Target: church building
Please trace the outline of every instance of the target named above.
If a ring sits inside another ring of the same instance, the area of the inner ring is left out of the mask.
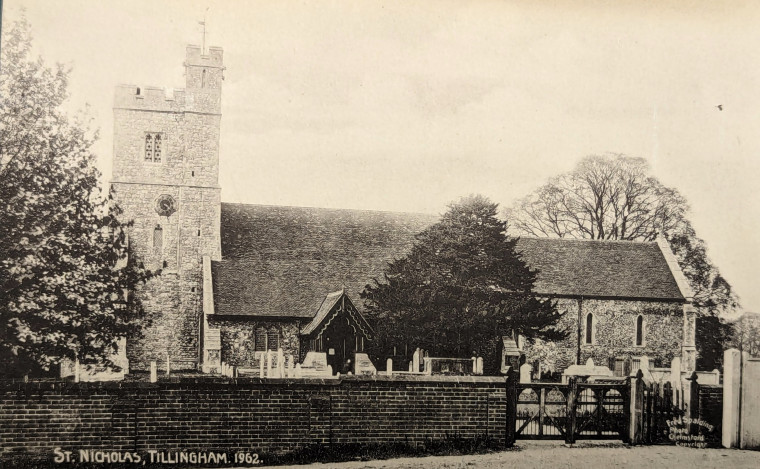
[[[219,183],[221,95],[224,72],[222,49],[187,46],[184,65],[186,82],[182,91],[122,84],[115,89],[112,187],[125,219],[134,221],[129,233],[130,247],[150,269],[162,272],[137,293],[152,321],[140,337],[129,340],[126,351],[132,370],[145,370],[151,361],[171,360],[172,368],[216,372],[222,362],[243,368],[257,369],[265,351],[280,349],[302,361],[308,351],[324,352],[336,372],[371,340],[374,330],[364,317],[358,295],[374,278],[380,278],[388,262],[404,256],[414,243],[415,235],[437,221],[435,215],[222,203]],[[517,245],[528,265],[539,270],[536,293],[557,299],[569,337],[561,345],[563,366],[593,358],[605,364],[644,354],[663,361],[682,356],[685,369],[694,369],[694,312],[690,305],[692,295],[666,242],[644,243],[521,238]]]

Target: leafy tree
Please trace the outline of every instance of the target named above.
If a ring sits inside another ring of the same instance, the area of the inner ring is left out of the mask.
[[[738,300],[730,285],[708,258],[704,241],[698,238],[687,217],[689,205],[676,189],[667,187],[651,175],[647,162],[643,159],[613,155],[609,156],[590,156],[582,160],[574,170],[554,178],[507,210],[511,232],[531,236],[652,241],[662,234],[669,243],[694,293],[694,305],[698,308],[697,329],[698,368],[711,369],[720,365],[722,350],[730,333],[730,326],[719,319],[722,314],[737,307]]]
[[[16,376],[43,372],[63,358],[78,359],[83,363],[111,364],[106,358],[116,350],[116,339],[136,332],[144,315],[140,304],[130,298],[129,292],[151,275],[128,252],[124,226],[116,218],[120,211],[110,197],[103,197],[98,187],[99,174],[94,165],[96,157],[89,151],[96,136],[81,119],[71,119],[59,109],[67,97],[68,71],[60,64],[49,69],[42,60],[30,58],[31,38],[29,24],[22,18],[11,25],[3,24],[0,78],[0,249],[0,364],[0,376]]]
[[[438,223],[418,234],[415,245],[407,256],[389,264],[382,280],[366,286],[361,295],[368,309],[368,315],[377,325],[376,352],[385,354],[394,344],[421,347],[439,356],[468,357],[473,353],[484,357],[486,370],[494,372],[500,367],[500,349],[502,337],[517,332],[529,339],[541,338],[551,340],[563,338],[564,334],[553,327],[560,317],[554,301],[536,298],[532,293],[536,272],[529,269],[514,251],[516,239],[508,238],[505,233],[506,223],[497,218],[497,205],[481,196],[471,196],[451,205]]]

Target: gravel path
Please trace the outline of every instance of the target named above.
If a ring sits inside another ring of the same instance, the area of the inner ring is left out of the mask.
[[[722,449],[698,449],[669,446],[645,446],[631,447],[620,444],[614,445],[589,445],[585,444],[573,447],[567,447],[558,442],[521,442],[514,450],[482,455],[452,456],[413,458],[402,458],[389,460],[318,464],[279,467],[302,468],[391,469],[458,468],[482,468],[486,469],[505,468],[576,468],[580,469],[599,468],[631,468],[638,469],[661,468],[719,468],[723,469],[742,468],[760,469],[760,452]]]

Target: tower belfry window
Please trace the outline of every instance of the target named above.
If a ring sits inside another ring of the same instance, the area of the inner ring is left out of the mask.
[[[154,162],[161,162],[162,152],[162,144],[163,142],[162,133],[149,132],[145,134],[145,161]]]
[[[160,133],[155,135],[154,146],[154,150],[153,161],[156,162],[160,162],[161,160],[161,137]]]
[[[145,159],[149,161],[152,161],[153,155],[153,136],[150,134],[146,134],[145,141]]]
[[[202,70],[201,79],[201,88],[206,88],[207,86],[207,73],[206,69],[204,69]]]

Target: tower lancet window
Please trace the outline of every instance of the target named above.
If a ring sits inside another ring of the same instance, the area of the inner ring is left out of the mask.
[[[204,69],[202,70],[201,81],[201,88],[206,88],[207,86],[207,73],[206,69]]]
[[[154,253],[158,255],[162,254],[163,246],[163,230],[160,225],[156,225],[154,229],[153,236],[153,245]]]
[[[158,163],[161,162],[162,154],[163,137],[161,133],[151,132],[147,132],[145,135],[145,161]]]

